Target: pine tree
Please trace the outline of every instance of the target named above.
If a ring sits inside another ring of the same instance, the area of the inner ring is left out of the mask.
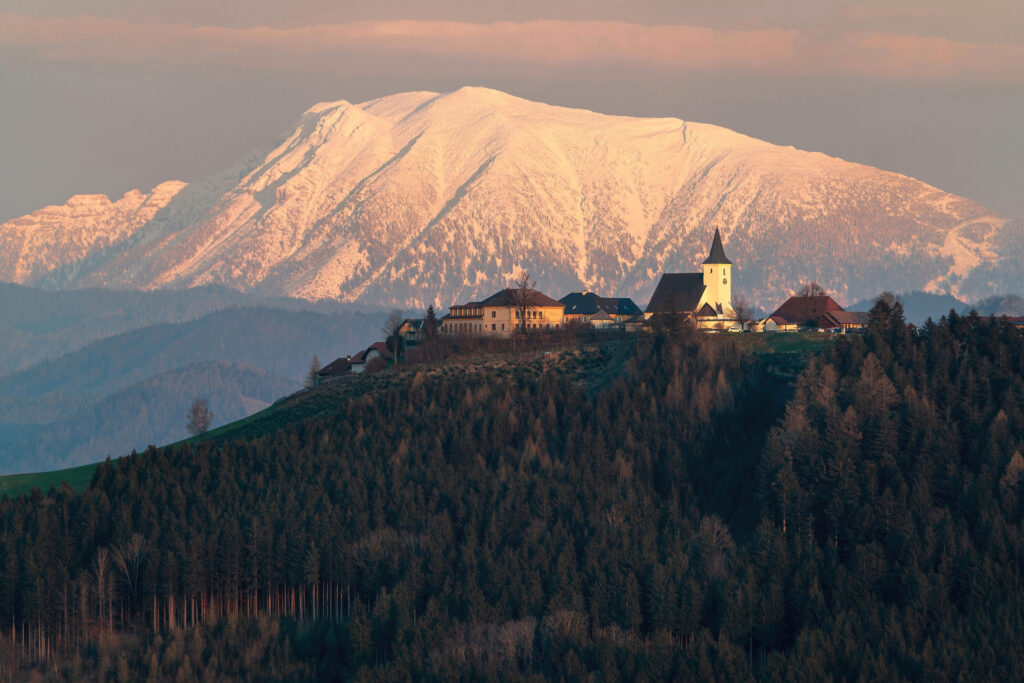
[[[422,333],[426,341],[434,340],[437,337],[440,325],[433,306],[431,303],[428,307],[422,328]]]

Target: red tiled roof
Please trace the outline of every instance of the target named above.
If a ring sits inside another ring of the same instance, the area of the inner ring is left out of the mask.
[[[794,296],[789,298],[785,303],[770,315],[773,319],[777,316],[784,318],[786,321],[800,325],[807,321],[831,312],[845,310],[827,294],[821,296],[806,297]]]

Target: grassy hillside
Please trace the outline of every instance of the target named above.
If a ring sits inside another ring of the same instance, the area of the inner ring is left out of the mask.
[[[99,463],[92,463],[73,468],[51,471],[0,476],[0,497],[5,495],[12,497],[28,494],[34,489],[38,489],[45,494],[53,487],[59,487],[66,482],[75,492],[80,493],[88,486]]]

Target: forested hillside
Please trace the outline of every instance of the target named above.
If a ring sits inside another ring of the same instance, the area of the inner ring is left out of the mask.
[[[109,456],[118,457],[151,444],[167,444],[189,437],[186,427],[186,415],[193,401],[200,397],[207,399],[214,416],[212,425],[217,426],[243,418],[300,388],[300,382],[243,364],[208,361],[154,375],[42,425],[32,423],[3,426],[0,430],[0,463],[6,472],[56,469],[94,462]],[[0,406],[10,413],[16,412],[22,401],[8,398],[9,404]],[[36,408],[46,400],[29,404]]]
[[[162,323],[186,322],[223,308],[249,303],[254,297],[223,287],[199,287],[187,291],[173,290],[147,292],[120,290],[90,289],[59,291],[43,290],[0,281],[0,347],[7,349],[7,353],[0,357],[0,376],[22,370],[38,362],[76,350],[94,341],[134,329]]]
[[[370,392],[322,388],[313,395],[336,403],[336,411],[289,423],[263,437],[155,450],[102,466],[81,496],[67,490],[0,502],[0,617],[5,671],[47,672],[69,679],[137,680],[152,677],[398,680],[412,679],[771,680],[1019,680],[1024,678],[1024,590],[1020,565],[1024,555],[1024,338],[1008,324],[955,315],[911,337],[898,305],[877,304],[866,336],[841,337],[792,375],[795,358],[740,353],[732,335],[704,338],[668,327],[640,341],[622,366],[622,349],[607,346],[492,367],[421,366],[390,374]]]
[[[191,321],[147,326],[93,341],[76,350],[0,378],[0,471],[7,473],[40,470],[99,461],[108,455],[118,456],[150,444],[163,444],[186,437],[184,411],[197,397],[209,398],[220,420],[235,420],[251,413],[242,397],[254,398],[249,407],[265,404],[299,389],[314,355],[321,354],[325,362],[364,347],[379,337],[384,314],[337,311],[330,313],[260,307],[221,309]],[[246,366],[243,381],[238,371],[226,369],[239,363]]]

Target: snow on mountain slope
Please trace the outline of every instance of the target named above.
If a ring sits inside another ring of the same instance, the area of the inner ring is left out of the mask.
[[[647,300],[661,272],[693,270],[706,254],[713,227],[721,227],[729,256],[736,264],[736,289],[767,307],[807,279],[815,279],[848,302],[886,288],[901,291],[924,289],[975,299],[1021,277],[1021,251],[998,246],[1023,242],[1024,223],[1006,221],[979,205],[898,174],[756,140],[716,126],[679,120],[618,117],[540,104],[483,88],[464,88],[452,93],[407,92],[356,105],[343,101],[317,104],[303,115],[294,131],[269,154],[251,157],[217,179],[195,182],[150,218],[108,220],[108,237],[93,237],[94,223],[69,214],[58,227],[52,221],[34,231],[52,242],[52,254],[38,254],[24,245],[23,218],[0,226],[0,241],[19,246],[17,261],[0,260],[0,279],[57,286],[178,287],[215,283],[312,299],[333,298],[372,305],[422,307],[490,294],[523,268],[538,278],[540,287],[557,295],[583,288]]]
[[[0,273],[5,281],[28,282],[49,270],[75,262],[110,245],[120,242],[154,217],[186,184],[178,181],[167,181],[145,193],[133,189],[113,203],[106,195],[75,195],[63,206],[48,206],[25,216],[0,225]]]

